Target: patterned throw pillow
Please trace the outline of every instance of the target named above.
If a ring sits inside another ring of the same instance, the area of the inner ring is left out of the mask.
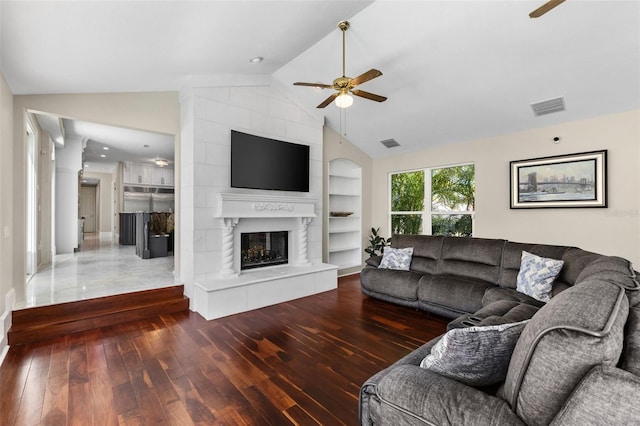
[[[395,248],[387,247],[384,251],[382,260],[378,268],[385,269],[403,270],[408,271],[410,267],[412,256],[413,251],[413,247],[399,249]]]
[[[471,386],[486,386],[498,383],[505,380],[512,354],[518,339],[528,320],[520,322],[490,326],[478,326],[452,329],[443,336],[433,347],[430,354],[422,360],[420,367],[424,368]]]
[[[524,251],[523,250],[521,258],[521,266],[517,278],[517,286],[516,290],[532,297],[537,300],[544,302],[548,302],[551,297],[552,285],[562,268],[565,261],[541,257]]]

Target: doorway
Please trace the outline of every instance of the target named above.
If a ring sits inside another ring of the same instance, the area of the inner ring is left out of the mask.
[[[96,206],[97,202],[96,191],[96,186],[92,185],[81,185],[79,200],[79,218],[84,221],[83,229],[84,233],[94,233],[98,230],[96,225],[97,221],[96,214],[97,210]]]

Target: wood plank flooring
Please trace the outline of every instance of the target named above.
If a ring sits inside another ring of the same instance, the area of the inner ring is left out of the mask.
[[[44,306],[34,307],[18,310],[12,312],[12,325],[8,333],[8,341],[10,346],[40,341],[46,338],[56,337],[116,324],[157,316],[164,313],[173,313],[189,310],[189,300],[183,296],[184,290],[184,285],[172,286],[69,302]]]
[[[0,371],[0,425],[267,425],[357,425],[357,400],[360,385],[373,374],[445,330],[447,320],[422,312],[365,297],[360,290],[359,275],[339,279],[338,290],[208,322],[194,312],[174,313],[10,348]]]

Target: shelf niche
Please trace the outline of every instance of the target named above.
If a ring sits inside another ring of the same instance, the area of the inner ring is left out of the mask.
[[[362,206],[362,168],[351,160],[339,158],[329,162],[328,205],[328,263],[336,265],[340,270],[362,266],[362,224],[361,220]]]

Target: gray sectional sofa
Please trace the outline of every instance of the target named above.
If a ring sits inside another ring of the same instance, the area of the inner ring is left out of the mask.
[[[631,263],[622,258],[606,256],[571,247],[516,243],[497,239],[397,235],[392,237],[392,246],[398,248],[414,247],[409,271],[379,269],[380,258],[370,258],[361,273],[362,292],[372,297],[452,318],[448,330],[465,327],[504,324],[528,320],[515,346],[503,381],[487,387],[472,386],[419,366],[442,336],[432,340],[367,380],[360,390],[360,423],[365,425],[537,425],[640,424],[640,288]],[[543,257],[564,260],[564,265],[553,285],[552,299],[545,303],[516,291],[516,282],[523,250]]]

